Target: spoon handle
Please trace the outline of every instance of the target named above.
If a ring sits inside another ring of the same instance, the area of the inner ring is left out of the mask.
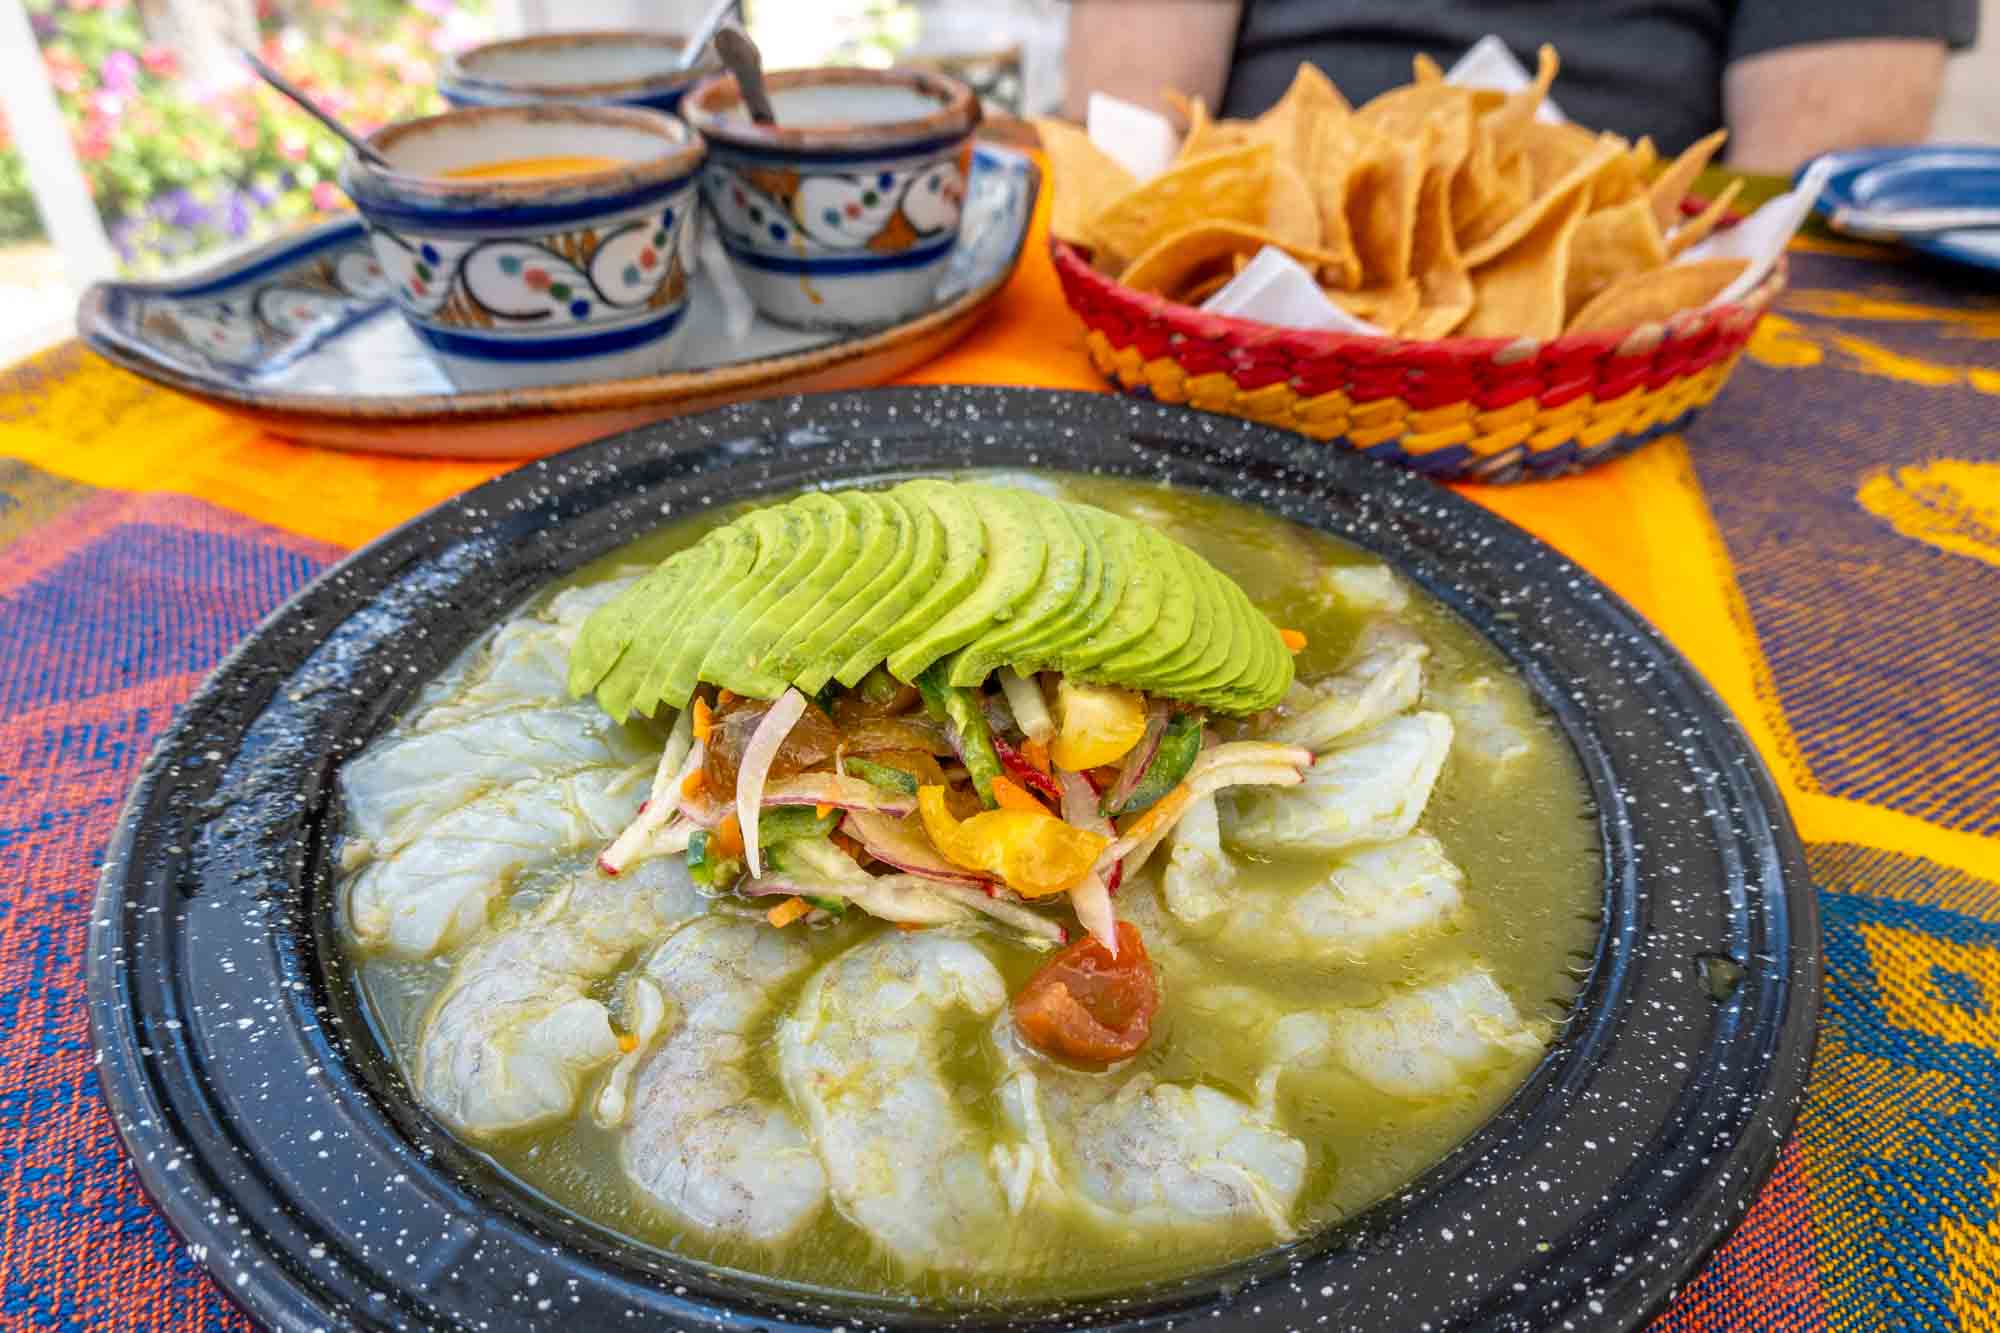
[[[337,120],[281,74],[248,49],[239,47],[239,54],[264,81],[289,99],[348,144],[358,156],[378,167],[389,168],[391,164],[379,153],[370,147],[355,133]]]
[[[740,9],[740,0],[717,0],[687,37],[680,54],[680,67],[684,70],[694,68],[724,22]]]
[[[763,79],[761,56],[753,41],[734,25],[721,28],[715,35],[714,45],[718,55],[735,76],[745,105],[755,123],[762,125],[775,125],[776,119]]]

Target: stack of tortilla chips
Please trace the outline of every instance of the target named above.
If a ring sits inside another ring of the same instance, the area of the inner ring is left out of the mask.
[[[1652,144],[1535,118],[1557,70],[1556,52],[1544,45],[1533,85],[1513,94],[1448,85],[1434,61],[1418,56],[1415,80],[1354,109],[1317,68],[1303,64],[1283,100],[1255,120],[1211,120],[1200,98],[1173,97],[1188,125],[1172,167],[1141,183],[1074,126],[1053,120],[1038,123],[1054,174],[1053,233],[1090,251],[1093,263],[1128,286],[1199,305],[1266,245],[1281,248],[1312,273],[1332,302],[1392,335],[1418,340],[1450,336],[1551,338],[1564,333],[1632,328],[1709,302],[1743,271],[1744,260],[1673,261],[1712,230],[1736,197],[1733,185],[1697,216],[1683,219],[1680,201],[1725,138],[1719,130],[1661,169]]]

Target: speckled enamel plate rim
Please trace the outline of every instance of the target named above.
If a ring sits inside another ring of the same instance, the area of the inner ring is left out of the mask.
[[[1788,1133],[1811,1057],[1819,984],[1818,914],[1798,843],[1763,765],[1714,695],[1641,618],[1582,570],[1519,529],[1422,479],[1246,422],[1098,395],[990,388],[873,390],[743,405],[644,429],[526,466],[433,510],[334,567],[277,612],[213,674],[156,747],[122,815],[93,912],[88,998],[105,1093],[143,1184],[226,1291],[271,1327],[708,1328],[1171,1326],[1196,1320],[1234,1329],[1391,1328],[1632,1329],[1656,1311],[1743,1214]],[[1607,856],[1603,932],[1579,1004],[1556,1045],[1499,1115],[1419,1181],[1344,1226],[1215,1272],[1097,1301],[951,1311],[827,1296],[650,1252],[542,1203],[417,1110],[381,1051],[332,957],[329,850],[335,832],[334,771],[464,644],[537,587],[666,520],[734,499],[913,471],[996,466],[1100,471],[1215,490],[1343,536],[1381,554],[1469,620],[1515,662],[1572,740],[1592,787]],[[1698,961],[1707,953],[1732,957],[1744,973],[1726,1000],[1708,995]]]

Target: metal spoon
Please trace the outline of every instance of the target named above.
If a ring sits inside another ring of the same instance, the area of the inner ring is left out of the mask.
[[[739,9],[740,0],[718,0],[689,34],[680,52],[678,66],[683,71],[695,67],[725,21]]]
[[[249,50],[239,48],[239,54],[265,82],[285,96],[348,144],[360,158],[380,168],[393,169],[387,159],[366,144],[361,137],[340,122],[282,75]]]
[[[744,103],[754,122],[760,125],[775,125],[776,119],[763,79],[761,56],[756,46],[740,28],[732,25],[719,29],[713,40],[717,54],[735,77]]]

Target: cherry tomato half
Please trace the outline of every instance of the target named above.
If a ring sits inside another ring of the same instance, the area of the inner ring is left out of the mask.
[[[1159,1004],[1159,986],[1138,928],[1121,920],[1117,925],[1118,956],[1114,958],[1096,938],[1087,936],[1056,954],[1030,980],[1013,1002],[1015,1023],[1025,1038],[1043,1052],[1065,1059],[1102,1063],[1125,1059],[1143,1047]]]

